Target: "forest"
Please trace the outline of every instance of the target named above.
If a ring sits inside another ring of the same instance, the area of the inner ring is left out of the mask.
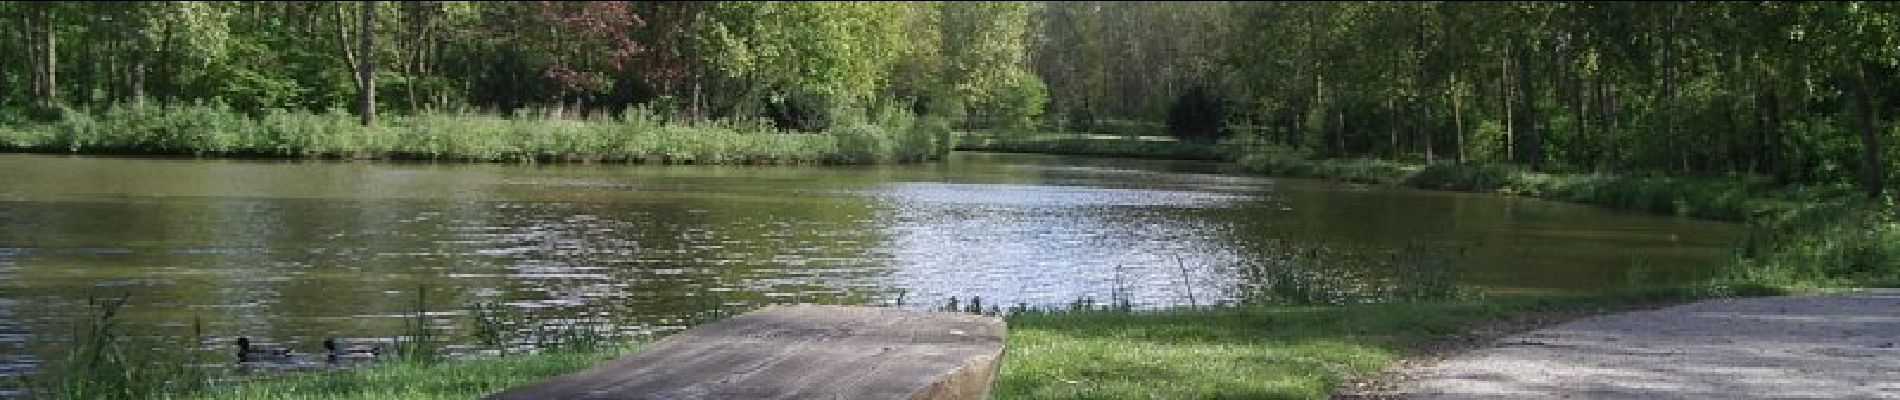
[[[350,113],[368,126],[380,115],[466,114],[571,118],[622,114],[636,107],[674,122],[757,118],[781,130],[816,132],[898,111],[944,119],[958,130],[1041,132],[1164,129],[1195,138],[1246,133],[1319,157],[1377,157],[1396,160],[1513,163],[1538,171],[1756,174],[1784,182],[1852,182],[1873,193],[1890,181],[1893,127],[1879,112],[1896,105],[1896,5],[1882,2],[978,2],[199,2],[0,2],[0,51],[24,56],[0,60],[0,125],[17,127],[59,120],[65,112],[105,115],[115,108],[210,106],[253,119],[272,113]],[[15,133],[13,147],[51,146],[54,134],[30,141]]]

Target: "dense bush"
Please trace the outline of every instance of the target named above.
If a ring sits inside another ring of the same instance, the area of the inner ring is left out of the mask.
[[[1221,134],[1222,127],[1226,126],[1232,109],[1226,99],[1204,86],[1195,86],[1182,95],[1170,108],[1167,122],[1171,132],[1184,139],[1205,140],[1217,139]]]
[[[1036,123],[1042,116],[1049,100],[1047,88],[1040,78],[1026,71],[1017,70],[1010,77],[1009,82],[997,96],[988,111],[997,119],[997,123],[1006,129],[1027,130],[1035,128]]]
[[[1067,112],[1064,119],[1064,131],[1069,132],[1092,132],[1095,126],[1096,118],[1093,112],[1085,108],[1083,109],[1078,109]]]
[[[1751,222],[1748,232],[1735,255],[1736,259],[1721,278],[1728,281],[1803,286],[1871,285],[1888,286],[1900,284],[1900,219],[1890,198],[1874,204],[1861,204],[1856,196],[1852,201],[1811,203],[1795,212],[1773,218],[1762,218]]]

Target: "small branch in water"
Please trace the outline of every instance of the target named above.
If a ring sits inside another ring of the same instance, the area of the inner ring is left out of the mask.
[[[1189,270],[1185,264],[1180,258],[1178,254],[1172,256],[1181,272],[1181,276],[1183,283],[1183,287],[1189,302],[1190,308],[1198,308],[1198,306],[1191,283],[1189,275]]]

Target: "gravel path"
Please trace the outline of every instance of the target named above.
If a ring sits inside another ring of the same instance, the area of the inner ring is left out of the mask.
[[[1900,399],[1900,290],[1887,289],[1841,294],[1781,297],[1718,299],[1654,310],[1599,316],[1505,337],[1486,347],[1410,372],[1400,388],[1406,398],[1424,399],[1521,398],[1615,399],[1716,398],[1891,398]]]

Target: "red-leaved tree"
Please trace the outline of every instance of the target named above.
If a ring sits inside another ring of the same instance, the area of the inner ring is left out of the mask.
[[[535,8],[540,19],[549,29],[550,42],[544,44],[549,51],[551,63],[545,67],[545,76],[560,84],[564,97],[593,95],[611,88],[614,77],[624,71],[635,57],[646,51],[646,47],[634,40],[632,30],[647,24],[631,1],[538,1]]]

